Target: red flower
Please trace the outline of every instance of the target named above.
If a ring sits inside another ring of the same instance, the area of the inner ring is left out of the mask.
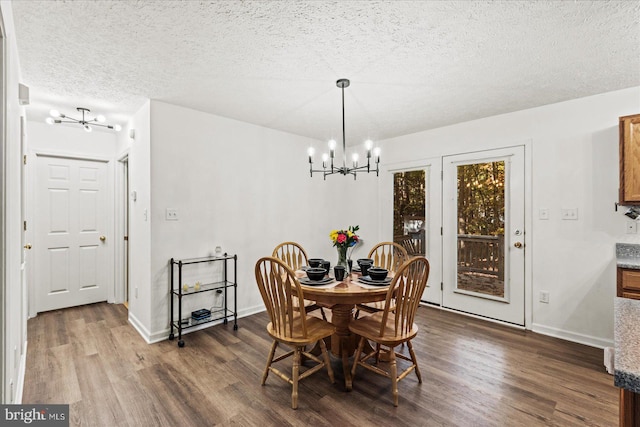
[[[341,234],[338,235],[337,239],[337,243],[341,244],[345,242],[347,239],[346,235],[341,233]]]

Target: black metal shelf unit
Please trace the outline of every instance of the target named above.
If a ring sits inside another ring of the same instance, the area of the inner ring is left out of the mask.
[[[229,255],[225,253],[224,256],[216,256],[186,259],[170,259],[170,317],[170,340],[175,339],[175,329],[178,334],[178,347],[184,347],[184,342],[181,331],[207,323],[223,320],[224,325],[228,323],[228,319],[233,316],[234,322],[234,330],[238,330],[237,319],[237,255]],[[210,316],[201,320],[197,320],[188,317],[189,322],[185,325],[182,313],[183,297],[214,291],[218,293],[223,293],[224,306],[216,310],[210,310]],[[210,263],[223,262],[223,268],[221,280],[200,284],[198,289],[194,288],[183,289],[183,267],[194,264]],[[233,311],[228,307],[228,288],[233,288]],[[233,281],[228,278],[230,261],[233,265]],[[177,304],[177,319],[175,310]],[[177,281],[175,272],[177,268]]]

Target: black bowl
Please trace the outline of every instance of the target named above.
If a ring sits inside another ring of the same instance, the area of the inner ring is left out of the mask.
[[[327,270],[323,268],[313,267],[306,270],[307,277],[311,280],[318,281],[323,279],[327,272]]]
[[[320,258],[312,258],[308,260],[308,263],[310,267],[319,267],[320,265],[324,260]]]
[[[373,265],[373,259],[366,259],[362,258],[364,259],[358,259],[357,262],[359,266],[364,263],[371,265]]]
[[[368,270],[368,275],[374,280],[383,280],[387,277],[388,273],[388,270],[383,268],[377,267],[370,267]]]

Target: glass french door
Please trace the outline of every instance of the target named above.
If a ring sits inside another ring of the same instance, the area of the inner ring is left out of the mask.
[[[524,202],[525,198],[524,167],[524,146],[500,149],[443,157],[443,283],[442,306],[449,308],[518,325],[524,325],[524,302],[525,288],[524,275],[525,259]]]
[[[393,228],[394,241],[404,247],[410,256],[426,256],[426,250],[426,169],[397,172],[393,173],[394,183]]]

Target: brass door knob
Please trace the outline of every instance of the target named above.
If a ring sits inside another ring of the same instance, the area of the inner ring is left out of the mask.
[[[98,238],[103,242],[106,240],[106,236],[102,235]]]
[[[33,247],[32,246],[31,244],[28,244],[24,245],[24,248],[28,250],[29,250]]]
[[[524,245],[520,242],[515,242],[514,245],[514,247],[519,248],[520,248]]]

